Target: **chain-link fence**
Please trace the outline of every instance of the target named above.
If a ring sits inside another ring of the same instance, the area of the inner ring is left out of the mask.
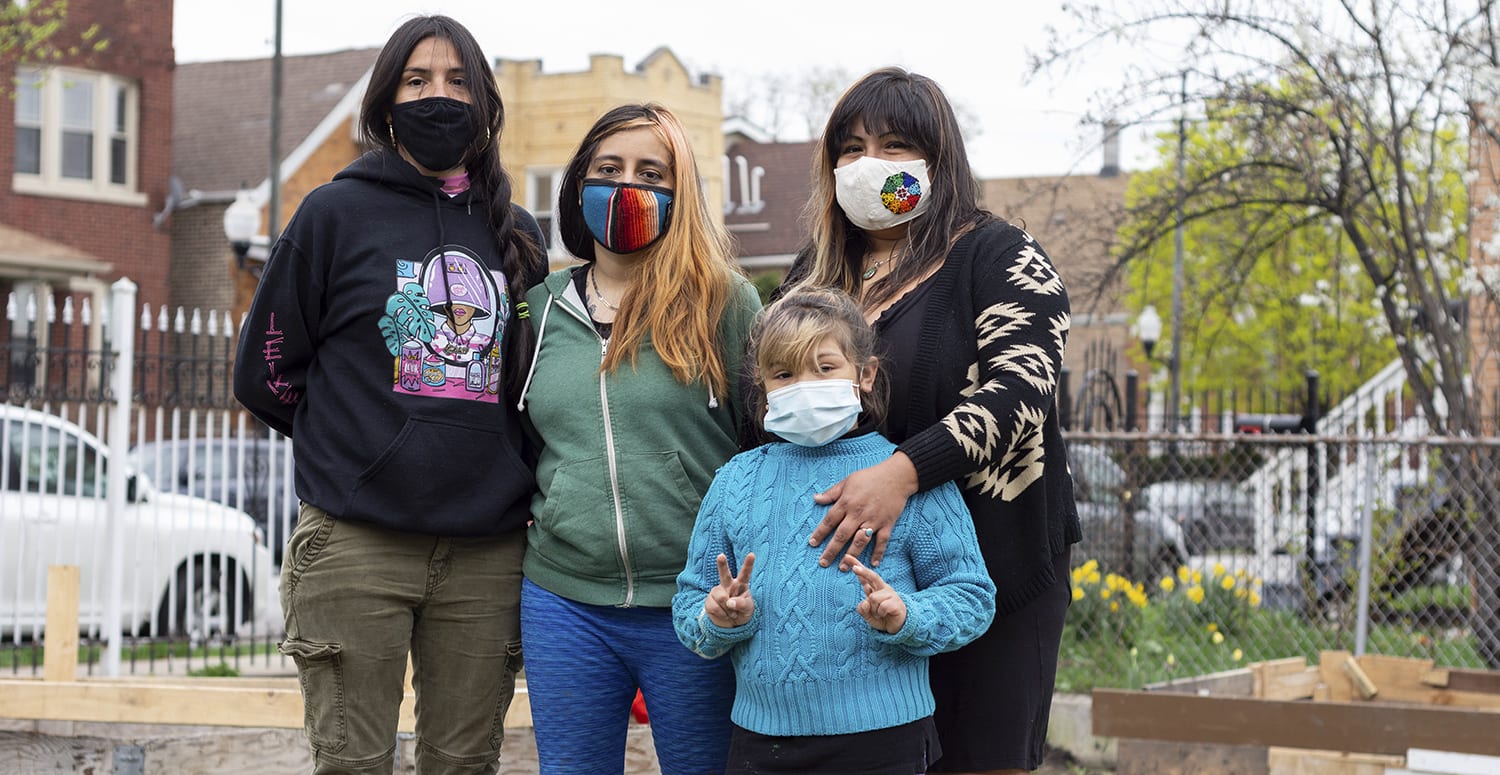
[[[1070,432],[1069,453],[1085,540],[1074,550],[1073,595],[1059,676],[1061,690],[1084,690],[1093,686],[1135,687],[1168,678],[1209,673],[1261,660],[1302,655],[1315,661],[1321,649],[1426,657],[1448,667],[1500,668],[1500,632],[1495,595],[1500,558],[1496,492],[1500,441],[1369,434],[1344,436],[1248,433],[1181,435]]]

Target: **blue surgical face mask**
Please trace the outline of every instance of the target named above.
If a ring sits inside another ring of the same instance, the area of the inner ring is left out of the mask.
[[[764,422],[765,429],[792,443],[808,447],[820,446],[842,436],[854,427],[862,409],[858,386],[853,381],[845,379],[826,379],[797,382],[766,393],[767,412]]]

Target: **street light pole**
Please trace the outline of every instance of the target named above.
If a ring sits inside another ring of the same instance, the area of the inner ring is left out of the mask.
[[[1170,387],[1168,410],[1170,421],[1170,432],[1176,432],[1179,427],[1181,408],[1181,336],[1183,312],[1182,290],[1184,253],[1185,146],[1186,142],[1185,132],[1186,88],[1187,73],[1184,69],[1181,78],[1181,111],[1178,122],[1178,146],[1177,153],[1174,252],[1171,319],[1172,333],[1172,344],[1168,362]]]
[[[281,190],[280,161],[280,138],[282,83],[282,0],[275,0],[275,13],[274,48],[272,60],[270,120],[270,130],[269,211],[267,227],[268,245],[274,246],[279,230]]]

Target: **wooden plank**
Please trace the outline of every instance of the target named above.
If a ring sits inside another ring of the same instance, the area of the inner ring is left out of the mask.
[[[1379,690],[1378,699],[1388,702],[1401,702],[1445,706],[1500,709],[1500,694],[1464,691],[1451,687],[1436,687],[1432,685],[1434,666],[1432,660],[1381,655],[1366,655],[1356,658],[1359,666]],[[1453,678],[1451,670],[1447,677],[1449,684]]]
[[[1320,651],[1319,668],[1322,682],[1328,689],[1327,695],[1321,699],[1331,702],[1350,702],[1356,695],[1351,680],[1342,670],[1342,666],[1346,660],[1352,656],[1351,652],[1338,650]]]
[[[1340,665],[1340,669],[1350,680],[1356,693],[1361,699],[1368,700],[1375,698],[1379,692],[1379,687],[1363,669],[1357,659],[1351,656],[1344,658]]]
[[[1262,694],[1258,695],[1261,699],[1286,700],[1298,700],[1313,699],[1322,683],[1321,672],[1316,668],[1305,668],[1302,672],[1278,676],[1265,687]]]
[[[1120,775],[1267,775],[1265,747],[1236,745],[1169,742],[1123,738],[1118,741],[1115,774]]]
[[[114,746],[113,742],[97,738],[77,737],[58,737],[34,733],[0,732],[0,765],[6,773],[110,773],[111,756]]]
[[[1447,672],[1447,679],[1446,687],[1453,690],[1500,694],[1500,671],[1486,670],[1472,670],[1449,668]]]
[[[80,572],[78,566],[53,565],[48,567],[47,580],[47,590],[45,644],[43,676],[48,681],[73,681],[77,678],[78,623]]]
[[[303,708],[300,691],[295,688],[242,688],[223,686],[84,681],[60,682],[25,679],[0,679],[0,718],[271,728],[302,728]],[[531,727],[528,691],[519,685],[504,723],[508,727]],[[407,692],[401,705],[398,731],[414,732],[414,694]]]
[[[1317,670],[1312,673],[1313,683],[1304,687],[1298,677],[1307,674],[1308,670],[1305,658],[1301,657],[1290,658],[1253,663],[1249,666],[1252,676],[1252,689],[1251,696],[1260,698],[1291,699],[1310,697],[1312,686],[1316,684],[1319,674]],[[1297,686],[1294,688],[1286,687],[1288,680]],[[1306,694],[1300,694],[1305,687]]]
[[[1405,758],[1397,755],[1356,753],[1275,747],[1269,747],[1267,757],[1268,775],[1385,775],[1388,767],[1404,766]]]
[[[1494,775],[1500,772],[1500,757],[1422,749],[1412,749],[1407,752],[1406,765],[1411,770],[1426,773],[1440,773],[1444,775]]]
[[[1403,755],[1410,747],[1500,756],[1500,711],[1401,705],[1380,702],[1324,703],[1097,689],[1092,693],[1093,731],[1094,735],[1186,742],[1242,744]]]
[[[1242,696],[1253,696],[1253,676],[1250,667],[1245,667],[1196,676],[1185,677],[1149,684],[1146,688],[1153,691],[1163,691],[1181,693],[1206,694]]]

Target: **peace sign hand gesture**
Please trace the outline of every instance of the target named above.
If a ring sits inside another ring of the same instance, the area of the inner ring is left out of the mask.
[[[845,561],[860,581],[866,596],[857,606],[857,611],[864,620],[874,628],[890,634],[895,634],[901,630],[907,618],[907,607],[901,596],[884,582],[883,578],[873,570],[864,566],[852,555],[845,555]]]
[[[734,628],[749,622],[755,606],[749,587],[749,583],[755,560],[754,552],[747,554],[737,576],[731,576],[726,555],[721,553],[716,556],[720,583],[710,590],[704,604],[705,610],[710,620],[717,626],[723,628]]]

